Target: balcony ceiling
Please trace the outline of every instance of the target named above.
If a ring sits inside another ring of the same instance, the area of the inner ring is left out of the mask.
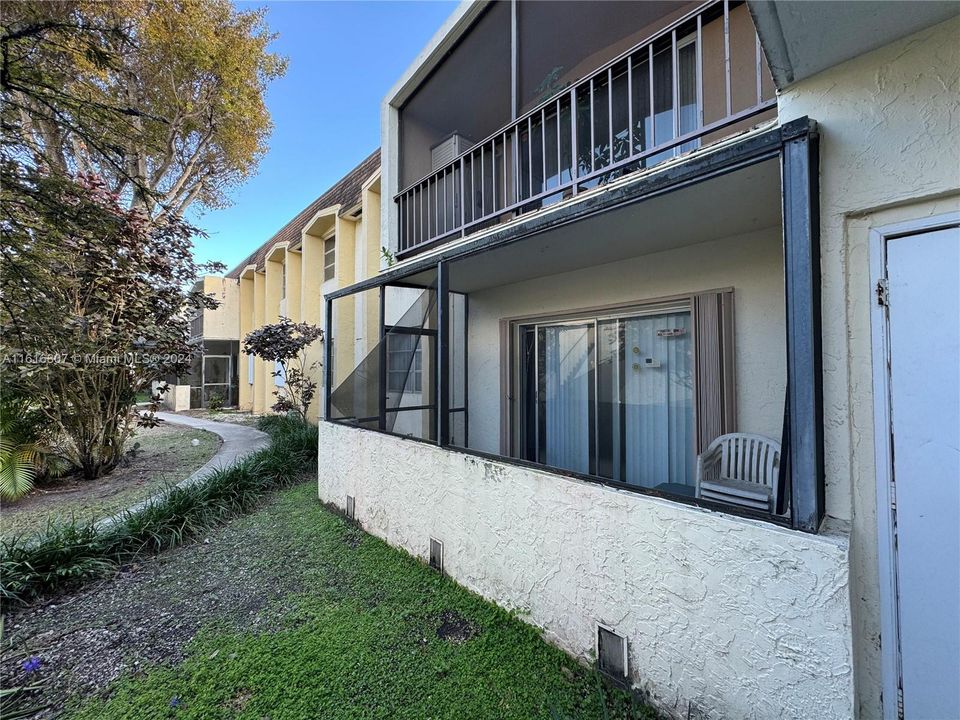
[[[656,197],[608,211],[450,263],[451,290],[469,292],[555,274],[751,232],[781,225],[781,187],[779,161],[772,159]]]
[[[777,87],[782,89],[833,66],[888,44],[896,40],[946,20],[960,13],[960,4],[953,0],[932,0],[925,2],[914,0],[838,0],[814,2],[807,0],[747,0]]]

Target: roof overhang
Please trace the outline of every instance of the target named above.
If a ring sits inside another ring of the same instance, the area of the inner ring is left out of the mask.
[[[269,249],[265,256],[265,260],[268,261],[278,262],[283,260],[288,246],[288,242],[280,242]]]
[[[924,2],[913,0],[827,0],[816,2],[805,0],[747,0],[776,85],[781,90],[798,81],[960,14],[960,4],[953,0],[931,0]]]
[[[338,204],[320,210],[306,222],[300,236],[307,235],[311,235],[317,237],[321,237],[334,228],[341,206]]]
[[[257,269],[256,264],[251,263],[246,266],[240,271],[239,275],[239,279],[252,279]]]

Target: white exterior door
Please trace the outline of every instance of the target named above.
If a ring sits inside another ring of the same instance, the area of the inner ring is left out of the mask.
[[[888,383],[892,462],[892,492],[896,598],[892,599],[899,637],[899,665],[904,717],[908,720],[955,720],[960,718],[960,228],[952,227],[886,239]]]

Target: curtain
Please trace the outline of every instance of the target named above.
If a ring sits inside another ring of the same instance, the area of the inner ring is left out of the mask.
[[[695,484],[694,433],[691,325],[689,312],[672,313],[624,320],[624,430],[626,463],[625,482],[651,488],[663,483]]]
[[[544,424],[542,432],[544,451],[542,461],[548,465],[584,473],[590,472],[590,428],[593,415],[591,405],[591,374],[590,369],[593,350],[591,338],[592,326],[557,326],[543,328],[541,337],[543,365],[541,371],[542,395],[541,402],[544,406],[541,412]]]

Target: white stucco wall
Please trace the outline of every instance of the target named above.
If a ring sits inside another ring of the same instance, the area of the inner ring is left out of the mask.
[[[734,287],[737,403],[737,430],[779,438],[782,430],[786,374],[782,230],[777,227],[735,237],[717,240],[469,294],[469,376],[470,448],[493,453],[500,453],[500,320],[644,300],[727,287]]]
[[[431,536],[443,541],[445,571],[464,586],[506,607],[518,609],[526,620],[542,628],[547,639],[584,660],[593,652],[598,621],[628,637],[631,681],[674,717],[735,718],[851,718],[853,694],[846,542],[842,535],[809,535],[583,481],[578,481],[352,427],[320,423],[319,499],[343,507],[348,494],[356,497],[356,517],[364,529],[425,559]]]
[[[880,684],[879,586],[878,582],[870,312],[874,289],[870,286],[867,241],[870,228],[957,210],[960,205],[960,23],[956,18],[806,79],[782,93],[778,107],[783,122],[806,115],[818,121],[821,133],[821,228],[826,487],[827,514],[851,520],[851,589],[855,634],[858,716],[871,719],[881,715]]]

